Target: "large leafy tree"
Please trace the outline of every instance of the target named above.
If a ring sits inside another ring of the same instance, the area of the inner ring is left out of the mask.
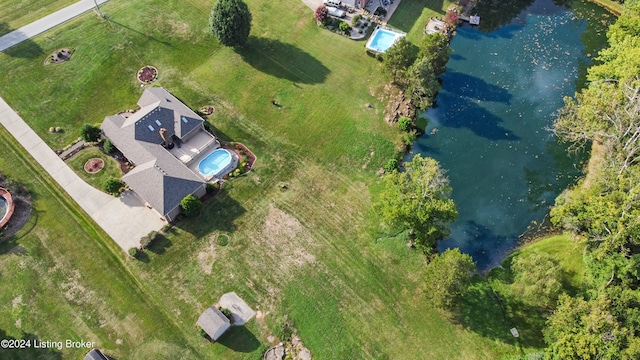
[[[414,105],[420,109],[424,110],[432,106],[434,100],[440,88],[440,84],[434,71],[430,60],[425,58],[418,60],[410,66],[406,73],[407,82],[406,93]]]
[[[425,270],[426,296],[434,306],[446,310],[451,310],[460,300],[462,296],[467,289],[472,275],[476,270],[475,264],[470,256],[462,253],[457,248],[452,250],[450,249],[435,257],[427,266]]]
[[[426,253],[430,253],[434,250],[436,242],[450,234],[447,224],[455,220],[458,214],[455,203],[450,198],[451,187],[447,178],[436,160],[416,154],[411,161],[405,163],[405,171],[401,172],[395,171],[384,176],[385,187],[374,206],[374,210],[382,217],[384,222],[391,226],[400,226],[408,228],[415,237],[417,243]]]
[[[567,295],[561,295],[559,305],[547,322],[547,326],[543,331],[545,340],[549,345],[546,351],[547,359],[636,359],[639,354],[638,339],[632,336],[630,330],[620,324],[617,319],[610,311],[610,300],[603,296],[599,296],[592,300],[585,300],[581,298],[572,298]]]
[[[214,5],[211,12],[209,22],[210,31],[223,45],[232,47],[244,45],[248,38],[251,28],[251,24],[252,16],[246,4],[240,0],[218,0]]]
[[[418,57],[429,61],[436,76],[439,76],[446,71],[446,64],[448,61],[452,51],[449,45],[449,40],[448,36],[440,33],[433,33],[425,36],[420,46],[420,49]]]
[[[520,293],[523,301],[533,306],[540,306],[551,310],[555,305],[559,296],[563,291],[562,280],[563,273],[558,261],[553,257],[536,251],[529,254],[516,256],[511,266],[514,273],[514,283],[515,287]]]
[[[394,82],[404,82],[405,78],[405,73],[410,66],[412,65],[416,58],[417,49],[407,39],[403,37],[395,42],[383,55],[383,72],[391,76]]]

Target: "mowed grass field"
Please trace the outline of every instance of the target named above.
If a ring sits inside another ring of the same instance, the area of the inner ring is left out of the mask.
[[[249,44],[237,51],[219,46],[208,33],[207,20],[213,1],[164,2],[153,0],[111,2],[101,7],[109,18],[108,22],[90,13],[21,45],[8,54],[0,54],[0,94],[52,148],[61,148],[77,137],[82,123],[100,123],[105,116],[133,107],[143,90],[134,75],[145,64],[159,68],[158,83],[194,109],[209,103],[217,108],[209,121],[219,138],[244,142],[258,157],[252,173],[227,183],[218,195],[206,203],[201,217],[182,221],[148,251],[142,261],[131,260],[35,166],[3,129],[0,138],[13,149],[0,155],[0,168],[28,185],[34,195],[37,218],[22,234],[1,246],[0,332],[17,339],[34,334],[44,340],[95,339],[97,346],[119,359],[148,358],[257,359],[267,347],[280,341],[285,323],[293,327],[316,359],[495,359],[518,353],[517,346],[467,326],[452,324],[426,303],[421,277],[425,257],[407,248],[404,241],[388,237],[369,210],[381,182],[374,172],[391,157],[398,156],[398,131],[383,122],[382,78],[378,61],[364,54],[364,46],[316,27],[311,10],[296,0],[247,1],[254,20]],[[259,312],[256,319],[212,344],[200,338],[194,325],[200,313],[227,291],[235,291]],[[69,63],[43,67],[44,56],[63,46],[77,49]],[[81,358],[82,350],[62,349],[63,358]],[[58,125],[69,131],[53,136],[46,129]],[[218,241],[228,235],[227,245]]]

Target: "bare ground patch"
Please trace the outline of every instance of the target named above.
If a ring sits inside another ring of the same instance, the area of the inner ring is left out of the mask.
[[[197,255],[200,266],[203,272],[209,276],[212,272],[212,267],[217,257],[216,247],[216,243],[219,234],[216,232],[211,235],[208,242],[203,247],[201,251]]]

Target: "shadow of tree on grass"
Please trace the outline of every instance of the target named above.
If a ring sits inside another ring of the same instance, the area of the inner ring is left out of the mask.
[[[5,40],[9,39],[9,41],[13,40],[20,41],[19,43],[1,51],[9,56],[16,58],[20,58],[33,59],[44,55],[43,49],[36,43],[30,39],[26,38],[26,35],[20,31],[15,31],[6,23],[0,21],[0,34],[6,34],[3,36]]]
[[[457,313],[453,314],[453,320],[464,327],[485,337],[511,344],[516,342],[515,338],[511,335],[510,330],[513,327],[501,308],[499,303],[494,296],[487,282],[479,275],[474,276],[468,289],[465,293],[460,304],[460,309]]]
[[[2,329],[0,329],[0,339],[11,341],[22,340],[24,345],[28,344],[30,345],[19,348],[10,348],[0,347],[0,359],[13,359],[17,360],[24,359],[26,360],[37,359],[63,360],[62,353],[56,348],[41,348],[43,347],[36,348],[35,343],[40,344],[40,339],[34,334],[22,332],[22,336],[20,339],[10,336]]]
[[[163,235],[158,234],[155,239],[148,248],[148,250],[158,255],[164,254],[167,250],[167,249],[173,245],[173,243],[170,239]]]
[[[331,71],[318,60],[306,52],[291,44],[284,43],[279,40],[250,36],[246,44],[242,47],[237,49],[238,54],[250,65],[257,70],[266,74],[296,82],[311,84],[324,82]]]
[[[180,220],[175,226],[180,229],[192,234],[197,237],[205,236],[215,230],[224,231],[230,233],[236,231],[236,226],[233,222],[246,211],[239,202],[229,196],[225,188],[233,185],[231,182],[224,185],[217,195],[205,202],[200,216],[193,218]]]

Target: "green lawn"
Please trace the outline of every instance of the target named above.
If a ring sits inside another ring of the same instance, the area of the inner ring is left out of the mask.
[[[24,0],[20,1],[12,0],[0,0],[0,36],[8,33],[54,12],[76,2],[78,0]]]
[[[424,29],[430,18],[435,17],[443,18],[448,7],[455,2],[448,0],[410,0],[412,1],[403,0],[388,22],[388,24],[403,31],[407,32],[407,38],[416,45],[419,45],[421,39],[424,34]]]
[[[118,162],[110,156],[104,154],[99,148],[92,147],[84,149],[67,160],[67,165],[71,167],[82,179],[97,189],[102,189],[104,181],[110,178],[121,178],[123,175]],[[85,163],[92,158],[101,158],[104,162],[104,168],[98,172],[93,174],[87,173],[84,169]]]
[[[509,322],[519,329],[520,335],[519,341],[526,348],[533,351],[544,346],[542,330],[550,311],[541,307],[530,305],[538,303],[537,299],[526,299],[514,284],[511,264],[515,258],[537,252],[544,256],[548,256],[557,260],[562,273],[561,280],[563,290],[573,296],[584,290],[583,280],[585,273],[585,266],[583,260],[583,256],[585,249],[585,244],[566,235],[552,236],[522,247],[504,260],[501,268],[494,268],[488,275],[488,279],[491,286],[501,300]]]
[[[103,117],[134,106],[142,91],[134,76],[139,68],[150,63],[159,69],[158,86],[163,86],[194,109],[209,103],[217,108],[209,120],[216,134],[224,139],[244,142],[259,158],[251,174],[226,183],[219,195],[207,201],[202,216],[179,223],[137,261],[130,260],[65,197],[51,195],[49,181],[24,155],[2,154],[1,167],[28,184],[35,193],[38,220],[28,236],[10,241],[28,248],[25,256],[0,255],[1,261],[10,262],[0,279],[3,305],[22,294],[44,294],[39,287],[45,287],[50,296],[37,295],[38,299],[60,298],[44,306],[41,316],[24,317],[8,304],[0,308],[0,329],[14,337],[22,337],[21,330],[48,339],[64,338],[69,333],[95,336],[100,346],[118,358],[149,358],[154,351],[165,351],[168,358],[257,359],[267,345],[268,335],[281,336],[284,322],[290,322],[317,359],[441,359],[493,359],[518,352],[514,345],[486,335],[484,331],[452,324],[426,303],[420,274],[424,266],[424,255],[406,248],[406,242],[380,231],[377,219],[368,210],[381,185],[375,171],[387,160],[398,155],[399,130],[384,124],[380,63],[365,54],[363,42],[355,42],[316,27],[311,11],[298,1],[247,0],[254,19],[250,43],[238,52],[217,45],[205,29],[212,1],[169,2],[153,0],[136,0],[109,3],[102,7],[110,21],[86,14],[0,56],[0,93],[51,147],[60,149],[78,137],[81,124],[102,122]],[[227,291],[235,291],[260,313],[258,318],[212,345],[199,338],[194,325],[199,314]],[[66,300],[68,276],[42,276],[48,267],[64,272],[78,269],[83,287],[94,292],[89,302]],[[24,271],[18,265],[21,260],[44,264],[37,280],[12,289],[14,280]],[[77,48],[71,61],[55,66],[43,67],[43,56],[60,47]],[[54,206],[61,201],[72,215],[57,223],[61,211]],[[66,133],[53,135],[47,131],[50,126],[62,126]],[[230,236],[226,247],[217,242],[219,233]],[[114,313],[105,323],[99,314],[108,309]],[[82,309],[85,321],[71,321]],[[34,168],[27,173],[20,166]]]

